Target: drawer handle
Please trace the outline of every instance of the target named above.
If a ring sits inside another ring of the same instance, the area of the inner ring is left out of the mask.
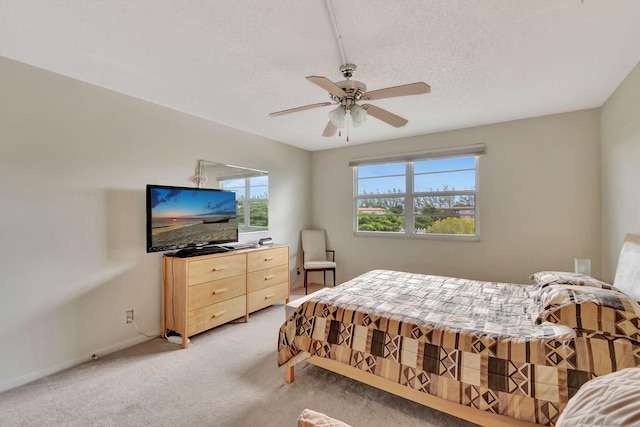
[[[212,293],[212,295],[216,295],[221,294],[228,291],[228,288],[220,288],[222,289],[214,290]]]
[[[211,270],[212,272],[221,271],[225,269],[225,267],[224,267],[215,267]]]
[[[264,298],[265,300],[270,299],[274,297],[274,294],[268,294],[270,295],[266,295]]]
[[[225,311],[222,311],[218,313],[216,313],[212,315],[212,319],[218,318],[223,316],[227,311],[228,310],[223,310]]]
[[[268,257],[263,260],[266,262],[271,261],[275,259],[275,257]]]
[[[274,275],[268,275],[270,276],[265,276],[264,280],[266,281],[271,280],[276,276]]]

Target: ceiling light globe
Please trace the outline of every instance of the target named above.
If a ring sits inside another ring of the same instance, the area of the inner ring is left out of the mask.
[[[366,119],[367,111],[363,108],[360,106],[356,104],[355,104],[351,107],[350,112],[353,124],[354,127],[358,127],[365,123]]]
[[[341,105],[334,109],[330,111],[328,115],[330,120],[333,125],[341,129],[344,127],[345,120],[346,116],[346,111],[342,105]]]

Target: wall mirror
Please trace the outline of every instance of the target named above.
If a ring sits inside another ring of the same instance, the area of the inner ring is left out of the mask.
[[[195,181],[199,188],[214,188],[232,191],[236,192],[238,233],[247,233],[268,231],[268,198],[269,194],[268,185],[268,172],[255,169],[203,160],[199,160],[196,169]]]

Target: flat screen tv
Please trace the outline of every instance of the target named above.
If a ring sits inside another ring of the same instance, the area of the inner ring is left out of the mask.
[[[147,252],[179,250],[185,248],[202,247],[233,242],[238,242],[238,231],[236,217],[236,192],[213,189],[180,187],[156,185],[147,185],[146,192],[147,244]]]

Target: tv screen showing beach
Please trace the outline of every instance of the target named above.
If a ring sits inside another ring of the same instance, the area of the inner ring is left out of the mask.
[[[235,192],[210,189],[195,189],[178,187],[156,186],[147,186],[147,252],[169,250],[182,248],[187,246],[226,243],[237,241],[236,203],[236,196]]]

